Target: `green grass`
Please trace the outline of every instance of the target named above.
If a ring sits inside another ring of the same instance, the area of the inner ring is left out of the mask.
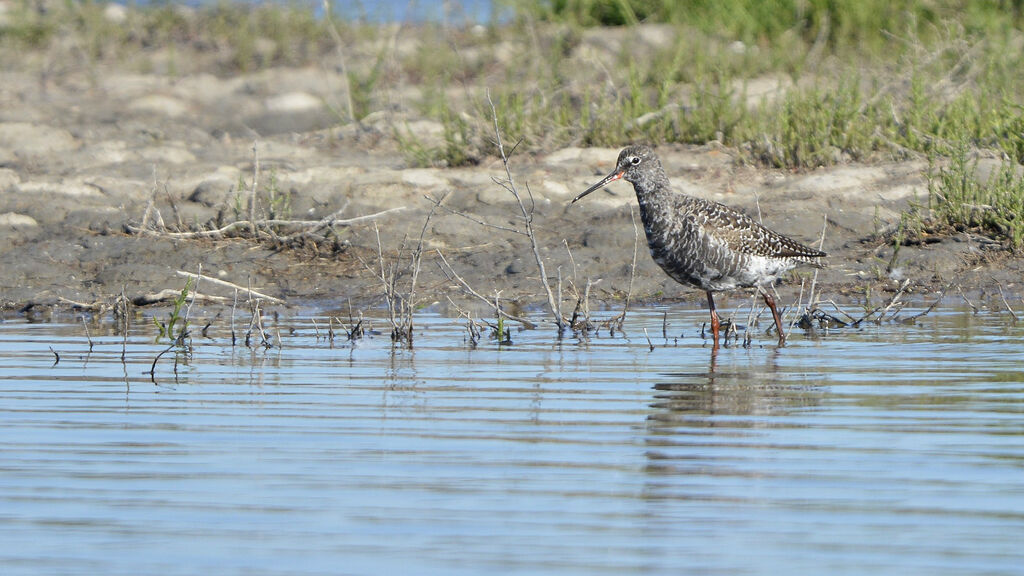
[[[562,118],[578,119],[575,129],[534,131],[563,137],[540,139],[540,149],[570,144],[619,146],[631,141],[704,143],[715,139],[749,152],[752,161],[782,168],[806,169],[838,162],[905,157],[909,154],[950,153],[951,145],[964,140],[999,150],[1024,161],[1020,94],[1024,94],[1021,70],[1021,12],[1019,3],[969,3],[861,2],[857,1],[765,2],[734,0],[722,2],[622,1],[525,1],[514,3],[522,22],[553,22],[582,29],[599,24],[628,24],[637,20],[667,23],[676,33],[672,45],[642,52],[625,42],[608,77],[589,81],[575,69],[580,64],[551,53],[542,59],[567,97],[550,99],[525,122],[527,128]],[[746,85],[768,75],[799,81],[799,86],[758,104],[746,101]],[[522,84],[519,79],[509,79],[503,86]]]
[[[63,45],[74,53],[76,59],[86,57],[90,62],[133,58],[135,54],[150,54],[160,49],[184,47],[199,52],[214,62],[215,71],[222,73],[253,70],[276,65],[294,65],[308,63],[332,47],[324,20],[318,20],[309,8],[298,5],[249,4],[222,2],[195,9],[184,8],[170,1],[127,10],[124,22],[113,21],[104,14],[108,3],[90,0],[46,3],[46,11],[36,9],[37,3],[23,0],[12,5],[6,25],[0,27],[0,48],[7,50],[41,49]]]
[[[158,332],[155,342],[165,338],[169,341],[173,342],[185,335],[188,327],[188,321],[182,314],[182,310],[188,298],[192,285],[192,278],[188,278],[183,288],[173,303],[173,307],[166,322],[161,322],[155,317],[152,319]],[[176,332],[175,329],[180,320],[181,325]]]
[[[337,67],[343,57],[348,90],[335,100],[349,103],[338,122],[361,122],[374,113],[396,114],[391,134],[411,164],[445,166],[474,164],[493,152],[489,92],[497,110],[500,129],[508,141],[522,141],[519,151],[544,152],[568,146],[621,146],[629,142],[705,144],[714,140],[740,151],[749,163],[799,171],[842,162],[952,156],[962,143],[1024,162],[1024,2],[1017,0],[983,2],[887,0],[505,0],[513,18],[483,26],[419,23],[397,28],[370,24],[332,11],[332,21],[316,18],[308,6],[219,4],[192,10],[166,3],[128,9],[126,21],[113,24],[104,15],[105,4],[91,1],[59,3],[44,13],[26,1],[16,3],[0,33],[0,63],[31,61],[25,52],[43,54],[39,66],[76,68],[80,64],[115,62],[177,75],[205,71],[228,75],[279,66]],[[407,118],[431,118],[443,128],[442,138],[425,141],[402,127]]]
[[[1003,161],[998,170],[993,171],[986,181],[982,181],[977,173],[978,159],[972,158],[969,146],[961,143],[954,151],[947,166],[931,169],[928,174],[929,205],[935,221],[940,224],[949,226],[958,231],[970,231],[1002,241],[1012,250],[1019,251],[1024,247],[1024,175],[1016,161]]]

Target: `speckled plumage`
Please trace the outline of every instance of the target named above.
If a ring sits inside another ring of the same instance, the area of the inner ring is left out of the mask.
[[[718,345],[718,318],[714,307],[713,292],[746,287],[757,288],[771,309],[776,322],[780,343],[784,342],[784,335],[774,301],[766,289],[782,274],[800,264],[821,266],[820,260],[825,254],[766,228],[740,212],[719,203],[674,192],[658,158],[648,146],[634,145],[622,150],[612,173],[576,197],[573,202],[617,179],[624,179],[634,186],[651,254],[654,260],[667,274],[678,282],[693,285],[706,291],[711,311],[714,346]]]

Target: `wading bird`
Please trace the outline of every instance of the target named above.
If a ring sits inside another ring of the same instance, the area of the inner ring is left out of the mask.
[[[720,323],[714,301],[714,292],[753,287],[762,295],[773,316],[780,346],[785,343],[785,335],[775,301],[768,290],[778,276],[800,264],[822,267],[820,260],[826,254],[766,228],[740,212],[722,204],[673,191],[659,159],[648,146],[632,145],[620,151],[615,168],[609,175],[574,198],[572,203],[616,180],[623,179],[634,186],[651,255],[656,263],[672,278],[678,282],[695,286],[705,291],[710,311],[714,348],[718,349]]]

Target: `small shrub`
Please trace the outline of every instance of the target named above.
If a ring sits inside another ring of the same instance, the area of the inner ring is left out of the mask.
[[[987,182],[980,182],[977,176],[977,159],[971,159],[970,148],[962,142],[954,151],[949,166],[928,173],[929,202],[935,218],[959,231],[970,230],[1006,243],[1009,249],[1019,251],[1024,245],[1024,177],[1018,164],[1011,160],[1004,161],[998,170],[993,173]]]

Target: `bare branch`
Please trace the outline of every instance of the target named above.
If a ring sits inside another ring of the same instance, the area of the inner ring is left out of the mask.
[[[256,194],[259,172],[258,141],[254,141],[252,146],[254,160],[253,179],[250,191],[250,219],[249,217],[250,232],[255,238],[256,234]]]
[[[128,230],[134,233],[161,237],[185,239],[219,237],[237,228],[250,228],[250,231],[255,226],[302,226],[313,227],[300,233],[307,234],[326,226],[347,226],[357,223],[377,218],[386,214],[404,210],[406,206],[400,206],[371,214],[345,219],[333,219],[340,211],[320,220],[280,220],[276,219],[258,220],[254,222],[245,220],[233,222],[218,229],[189,232],[161,232],[152,230],[139,226],[127,226]]]
[[[528,210],[516,188],[510,167],[509,157],[505,151],[501,136],[495,107],[488,91],[487,98],[492,113],[496,142],[502,160],[507,180],[502,185],[514,195],[523,215],[526,234],[530,240],[542,285],[546,294],[549,309],[560,333],[565,329],[565,320],[560,316],[558,304],[547,277],[545,267],[532,225],[533,211],[534,205]],[[532,201],[533,197],[527,185],[527,190]]]
[[[461,211],[455,210],[441,204],[445,198],[439,200],[425,194],[424,197],[438,208],[450,214],[464,218],[482,226],[493,229],[505,231],[525,236],[528,234],[520,230],[510,227],[492,224],[483,220]]]
[[[529,329],[535,328],[535,324],[524,318],[512,315],[499,308],[497,308],[492,300],[476,291],[460,276],[456,273],[441,251],[436,249],[435,250],[441,260],[438,265],[442,272],[451,280],[456,282],[461,285],[466,292],[485,303],[497,313],[504,317],[522,324]]]
[[[1019,321],[1019,317],[1015,312],[1010,306],[1006,298],[1001,284],[998,280],[994,280],[1003,303],[1006,308],[1009,312],[1013,318],[1014,323],[1015,322]]]
[[[175,273],[180,276],[189,277],[198,280],[199,278],[214,284],[232,288],[246,293],[254,297],[263,299],[278,304],[284,304],[285,301],[236,284],[207,276],[179,270]]]

